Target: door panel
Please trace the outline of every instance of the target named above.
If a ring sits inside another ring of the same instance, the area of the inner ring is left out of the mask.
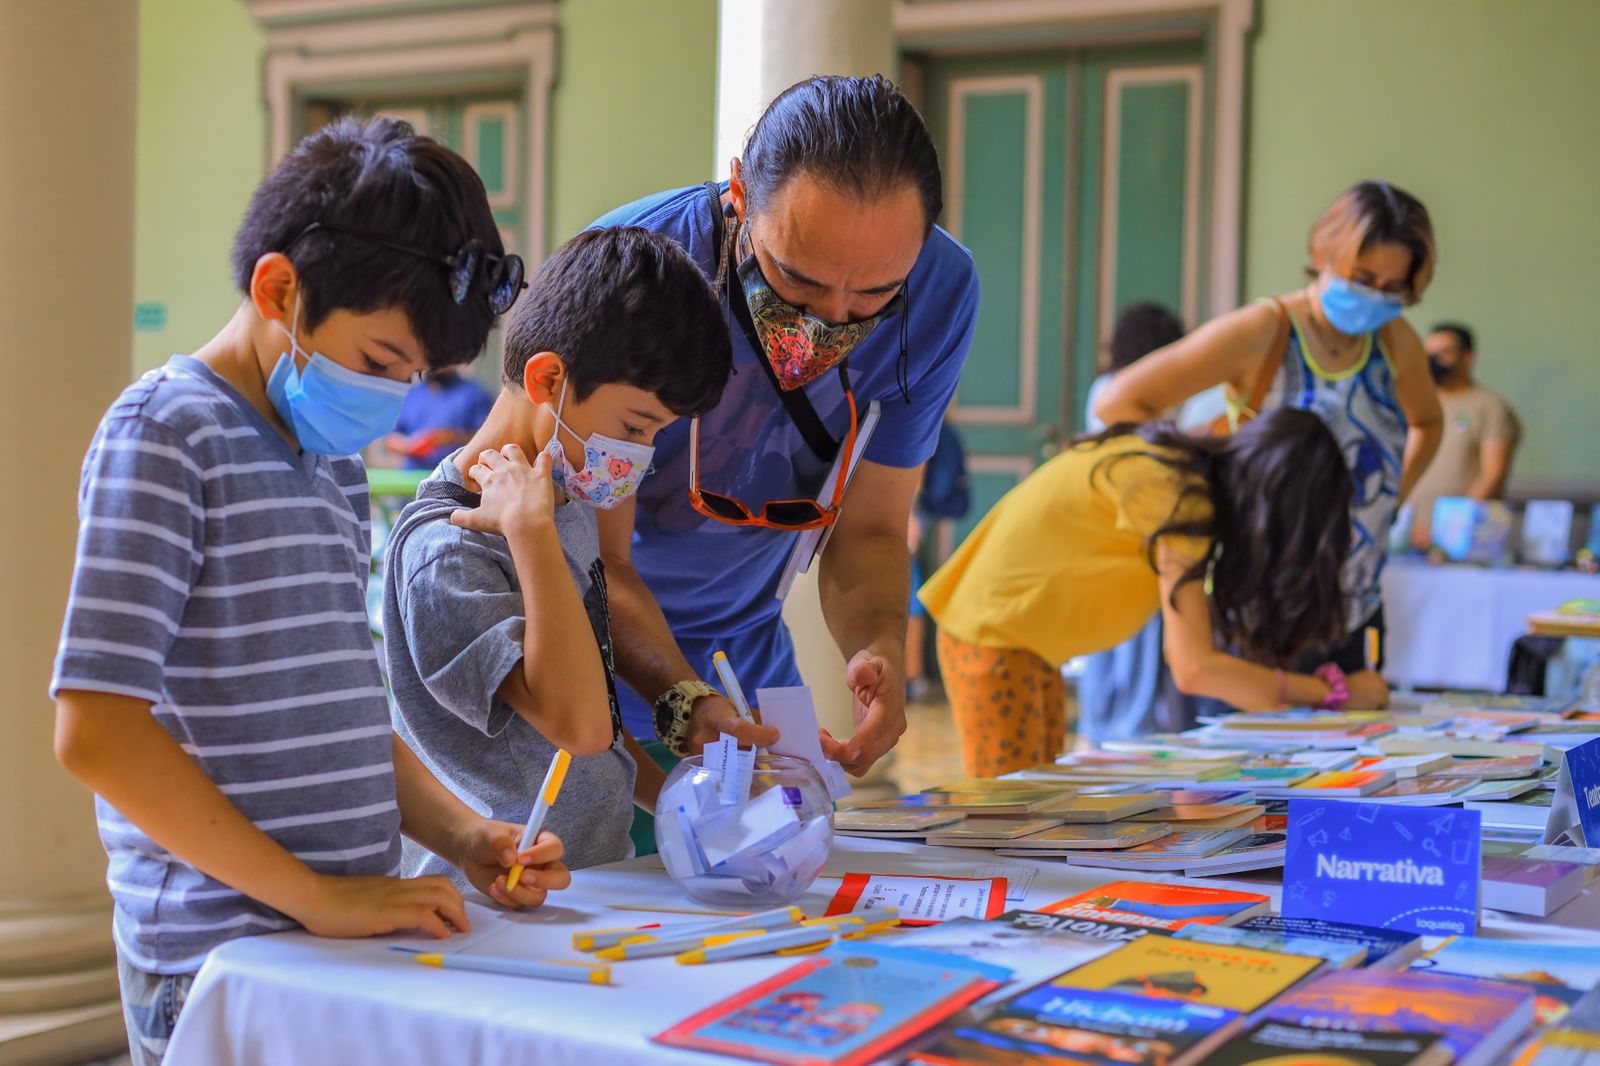
[[[1204,292],[1200,233],[1206,132],[1200,123],[1205,85],[1203,46],[1198,41],[1150,47],[928,60],[925,116],[942,155],[946,187],[945,227],[971,250],[983,289],[974,341],[951,413],[970,454],[973,513],[940,535],[941,553],[965,536],[993,503],[1084,424],[1081,406],[1118,313],[1131,302],[1158,299],[1192,326]]]

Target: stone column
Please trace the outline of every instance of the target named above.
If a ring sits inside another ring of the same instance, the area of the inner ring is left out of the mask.
[[[816,74],[894,74],[897,63],[890,0],[721,0],[715,173],[726,178],[731,158],[739,154],[746,136],[769,101],[790,85]],[[783,612],[795,641],[800,671],[813,691],[820,723],[836,736],[847,737],[854,732],[850,695],[843,683],[844,661],[824,623],[818,600],[816,566],[811,574],[798,576]],[[880,781],[891,760],[885,758],[867,780]]]
[[[76,532],[75,502],[81,458],[97,421],[130,375],[137,5],[126,0],[6,0],[0,7],[0,298],[0,359],[4,359],[0,451],[13,463],[12,491],[0,534],[0,676],[10,694],[0,715],[0,949],[0,1063],[77,1062],[125,1047],[110,934],[110,904],[90,796],[60,769],[52,753],[53,710],[46,691],[64,609]]]

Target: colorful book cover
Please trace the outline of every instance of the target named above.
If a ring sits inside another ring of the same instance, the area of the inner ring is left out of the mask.
[[[1167,824],[1121,823],[1117,824],[1094,824],[1060,825],[1022,837],[1005,841],[1003,846],[1009,850],[1039,851],[1043,852],[1088,849],[1129,849],[1169,836],[1174,828]],[[929,843],[947,843],[944,838],[930,838]]]
[[[965,816],[960,812],[905,810],[864,810],[857,807],[837,810],[834,815],[834,829],[840,832],[862,832],[903,833],[909,835],[919,835],[942,826],[948,826],[961,822]]]
[[[1208,856],[1188,861],[1183,868],[1186,876],[1204,876],[1274,868],[1283,866],[1286,850],[1286,834],[1280,831],[1257,832],[1236,843]]]
[[[1401,780],[1426,775],[1448,767],[1452,761],[1450,756],[1438,753],[1397,756],[1373,756],[1360,758],[1348,769],[1357,770],[1372,770],[1391,773]]]
[[[1422,939],[1414,934],[1361,925],[1315,919],[1262,915],[1239,924],[1240,929],[1266,932],[1280,935],[1311,938],[1366,948],[1365,964],[1368,968],[1391,969],[1403,968],[1420,954]]]
[[[1434,1032],[1369,1032],[1290,1025],[1273,1021],[1264,1021],[1253,1026],[1228,1041],[1205,1058],[1206,1066],[1447,1066],[1453,1059],[1448,1047]]]
[[[982,878],[847,873],[825,912],[826,916],[865,912],[891,907],[898,909],[901,924],[911,926],[932,924],[958,917],[993,918],[1004,910],[1007,882],[1004,877]]]
[[[1540,788],[1540,780],[1536,778],[1519,778],[1517,779],[1497,779],[1478,781],[1470,779],[1448,779],[1472,781],[1470,786],[1456,796],[1460,801],[1490,802],[1512,800]]]
[[[870,1063],[983,996],[1010,977],[1008,969],[963,958],[885,945],[843,943],[696,1013],[652,1038],[656,1043],[788,1066],[855,1066]]]
[[[1200,805],[1250,805],[1254,803],[1254,792],[1247,790],[1186,789],[1172,790],[1161,789],[1162,797],[1166,803],[1175,806]]]
[[[1174,804],[1130,816],[1128,820],[1140,822],[1170,822],[1225,821],[1231,824],[1215,826],[1210,828],[1226,828],[1246,824],[1263,813],[1263,807],[1256,804],[1243,805],[1235,804]]]
[[[959,823],[929,832],[926,838],[927,844],[969,844],[990,841],[1007,841],[1040,833],[1061,825],[1061,819],[1053,816],[1031,816],[999,817],[971,816]]]
[[[1239,946],[1321,959],[1333,968],[1345,968],[1361,965],[1365,960],[1366,950],[1365,946],[1242,928],[1192,925],[1174,933],[1175,938],[1199,941],[1203,943]]]
[[[1461,779],[1440,777],[1401,779],[1366,796],[1369,801],[1382,802],[1409,803],[1415,805],[1442,805],[1457,801],[1474,784]]]
[[[1537,772],[1544,761],[1538,754],[1521,756],[1483,757],[1452,757],[1448,765],[1435,772],[1438,776],[1456,776],[1477,778],[1481,780],[1514,779],[1525,778]]]
[[[1437,973],[1504,981],[1528,988],[1540,997],[1538,1014],[1542,1023],[1558,1022],[1585,991],[1600,985],[1600,951],[1592,947],[1557,943],[1537,943],[1476,937],[1454,937],[1427,956],[1413,963],[1413,972]]]
[[[1008,923],[1012,928],[1040,932],[1069,932],[1079,937],[1114,944],[1124,943],[1150,934],[1169,935],[1166,931],[1140,925],[1061,914],[1052,914],[1039,911],[1013,910],[990,920],[995,923]]]
[[[1295,793],[1321,794],[1331,796],[1363,796],[1387,786],[1395,781],[1392,774],[1374,771],[1324,771],[1294,785]]]
[[[1040,908],[1045,912],[1108,920],[1163,929],[1177,929],[1189,924],[1235,924],[1268,910],[1270,896],[1203,886],[1175,885],[1118,880]]]
[[[1157,793],[1140,793],[1105,795],[1081,795],[1042,807],[1040,813],[1047,813],[1067,823],[1101,824],[1119,820],[1161,806],[1164,802]]]
[[[1280,910],[1287,916],[1343,921],[1359,917],[1364,923],[1436,936],[1476,932],[1478,916],[1480,875],[1480,818],[1476,813],[1446,808],[1417,808],[1401,805],[1346,801],[1292,800],[1289,807],[1289,831]]]
[[[1253,788],[1266,785],[1292,785],[1315,776],[1317,772],[1314,768],[1299,766],[1263,766],[1261,767],[1241,767],[1225,778],[1219,779],[1219,783],[1248,785]]]
[[[1119,941],[1081,936],[1067,929],[1050,930],[1017,925],[1002,918],[986,921],[969,918],[957,918],[936,925],[909,930],[889,941],[893,946],[945,953],[1004,967],[1013,973],[1008,984],[985,997],[987,1002],[1058,975],[1065,969],[1087,962],[1117,948]]]
[[[1147,936],[1083,964],[1008,1001],[997,1014],[978,1025],[965,1026],[911,1059],[931,1064],[1120,1062],[1166,1064],[1225,1036],[1246,1012],[1260,1007],[1322,965],[1322,960],[1239,947],[1211,945]]]
[[[1368,968],[1327,972],[1286,993],[1263,1012],[1259,1019],[1315,1028],[1358,1030],[1370,1033],[1436,1032],[1444,1039],[1460,1064],[1498,1062],[1496,1057],[1517,1040],[1533,1021],[1533,995],[1524,989],[1498,982],[1410,971],[1388,972]]]

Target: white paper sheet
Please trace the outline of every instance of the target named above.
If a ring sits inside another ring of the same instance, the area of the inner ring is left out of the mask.
[[[774,753],[801,759],[812,764],[818,771],[828,789],[830,798],[836,801],[851,794],[852,789],[847,776],[840,764],[826,758],[822,750],[818,734],[819,726],[810,690],[805,686],[757,689],[757,701],[763,724],[775,727],[780,731],[780,740],[769,749]]]

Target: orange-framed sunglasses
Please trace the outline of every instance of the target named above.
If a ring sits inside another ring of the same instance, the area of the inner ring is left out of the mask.
[[[726,495],[700,489],[698,463],[699,417],[690,423],[690,503],[699,514],[726,524],[742,526],[755,526],[784,531],[800,531],[827,527],[834,523],[838,515],[846,480],[843,476],[836,478],[830,503],[826,508],[814,499],[773,500],[763,504],[758,515],[741,501]],[[846,387],[845,394],[849,412],[849,428],[843,446],[841,470],[849,471],[856,442],[858,425],[856,400],[853,391]]]

